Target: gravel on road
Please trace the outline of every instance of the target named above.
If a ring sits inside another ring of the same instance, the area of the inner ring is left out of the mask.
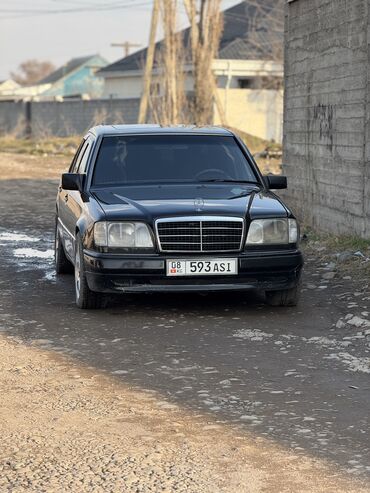
[[[180,407],[165,401],[156,393],[128,387],[69,358],[26,345],[15,338],[2,336],[0,340],[0,385],[1,391],[0,422],[0,492],[7,492],[132,492],[189,492],[193,493],[212,492],[244,493],[251,492],[327,492],[344,493],[369,491],[358,482],[345,479],[331,464],[306,456],[298,455],[271,442],[240,430],[226,427],[210,417],[184,412]]]

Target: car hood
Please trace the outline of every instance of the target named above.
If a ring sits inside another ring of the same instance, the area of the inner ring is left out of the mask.
[[[267,217],[286,217],[288,213],[281,201],[272,193],[264,191],[253,185],[225,184],[202,184],[174,185],[152,185],[112,187],[101,189],[95,189],[92,193],[101,206],[108,220],[143,220],[152,222],[161,217],[173,217],[201,215],[213,215],[243,217],[249,216],[251,219]]]

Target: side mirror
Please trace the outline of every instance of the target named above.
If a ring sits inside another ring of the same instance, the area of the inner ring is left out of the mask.
[[[277,175],[267,175],[264,177],[267,187],[270,189],[286,189],[287,187],[287,179],[285,176]]]
[[[83,175],[75,173],[63,173],[62,176],[61,183],[61,187],[65,190],[75,190],[82,191],[83,187]]]

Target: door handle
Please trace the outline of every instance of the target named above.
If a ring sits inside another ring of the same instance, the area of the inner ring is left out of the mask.
[[[67,202],[68,202],[68,195],[67,193],[64,197],[64,201]]]

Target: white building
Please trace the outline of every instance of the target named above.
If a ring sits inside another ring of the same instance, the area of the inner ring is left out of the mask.
[[[1,80],[0,83],[0,98],[5,98],[8,96],[13,94],[15,90],[19,88],[20,87],[18,83],[11,79],[7,79],[5,80]]]

